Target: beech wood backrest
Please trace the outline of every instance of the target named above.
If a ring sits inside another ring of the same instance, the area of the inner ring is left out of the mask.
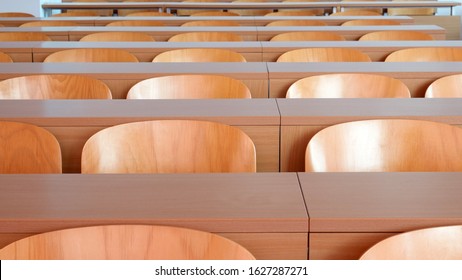
[[[387,25],[391,26],[394,25],[400,25],[400,22],[394,20],[384,19],[358,19],[356,20],[350,20],[345,22],[340,25],[343,26],[368,26]]]
[[[264,15],[265,16],[313,16],[317,15],[313,12],[308,10],[286,11],[282,10],[282,11],[275,12],[271,12]]]
[[[117,15],[120,16],[131,16],[136,13],[148,13],[152,12],[156,13],[159,12],[158,10],[154,9],[118,9],[117,11]],[[157,0],[122,0],[122,2],[160,2]],[[159,13],[172,15],[172,14],[160,12]],[[160,14],[159,14],[158,16],[165,16]],[[150,15],[145,15],[148,16]]]
[[[330,14],[330,16],[382,16],[382,14],[377,12],[360,10],[344,10],[346,11],[335,12]]]
[[[36,17],[33,14],[21,12],[0,12],[0,17]]]
[[[392,236],[379,242],[366,251],[360,258],[362,260],[462,260],[462,225],[455,225],[453,226],[447,226],[428,228],[406,232]]]
[[[57,26],[55,27],[64,26],[78,26],[78,23],[70,21],[58,21],[44,20],[40,20],[42,21],[37,21],[27,22],[20,25],[19,27],[50,27]]]
[[[114,49],[96,48],[94,49],[71,49],[59,51],[53,53],[49,55],[45,58],[44,62],[138,62],[138,59],[134,55],[127,51],[120,49]]]
[[[234,21],[222,20],[200,20],[198,21],[193,21],[187,22],[181,25],[181,26],[186,27],[207,26],[240,26],[240,24]]]
[[[383,9],[379,8],[345,8],[342,10],[347,11],[361,11],[372,12],[380,14],[380,15],[383,14]],[[341,0],[341,2],[368,2],[371,0]]]
[[[14,242],[0,250],[0,259],[45,260],[139,260],[230,260],[234,259],[251,260],[256,259],[248,250],[231,240],[212,233],[184,228],[167,226],[147,225],[104,225],[88,227],[73,228],[37,234]]]
[[[433,81],[427,89],[425,95],[426,98],[458,98],[462,97],[462,74],[456,74],[454,75],[446,76]]]
[[[195,12],[190,15],[193,16],[212,16],[210,17],[219,16],[239,16],[239,14],[231,12],[219,11],[204,11],[202,12]]]
[[[13,62],[12,58],[9,55],[2,52],[0,52],[0,63],[9,63]]]
[[[50,173],[62,173],[62,163],[60,146],[55,136],[43,128],[33,125],[24,123],[0,121],[0,173],[5,174]]]
[[[48,75],[45,74],[41,75],[35,75],[16,77],[0,81],[0,99],[112,99],[111,92],[107,85],[100,81],[94,78],[79,75],[57,74],[52,74]]]
[[[236,52],[230,50],[224,49],[218,49],[198,48],[196,49],[177,49],[163,52],[159,54],[154,58],[152,62],[246,62],[246,59],[240,54]]]
[[[315,134],[311,139],[306,149],[305,166],[306,171],[326,172],[462,172],[462,129],[448,124],[419,120],[389,119],[348,122],[330,126]]]
[[[452,61],[462,61],[462,48],[452,47],[422,47],[420,48],[410,48],[398,50],[394,51],[385,58],[385,62],[432,62],[445,61],[449,62]]]
[[[198,99],[221,98],[251,98],[251,93],[247,86],[239,80],[225,76],[218,75],[196,74],[187,74],[185,75],[177,75],[157,77],[144,80],[137,83],[130,89],[127,95],[127,99]]]
[[[86,35],[82,37],[79,41],[86,42],[111,42],[109,41],[116,42],[151,42],[156,40],[148,34],[140,32],[121,31],[119,32],[100,32]]]
[[[267,24],[265,25],[268,26],[327,26],[327,24],[325,22],[317,20],[277,20],[279,21],[274,21]]]
[[[78,9],[74,9],[70,11],[67,12],[80,12],[85,13],[90,11],[96,13],[98,17],[99,16],[112,16],[113,14],[113,9],[102,9],[92,10]],[[70,2],[92,3],[99,2],[109,2],[109,0],[71,0]],[[63,1],[61,0],[61,2],[65,2]]]
[[[421,16],[426,16],[424,15],[430,16],[435,14],[436,10],[435,8],[388,8],[387,10],[387,14],[391,16],[398,16],[402,15],[411,16],[416,16],[420,15]],[[414,0],[398,0],[401,1],[416,1]],[[394,1],[396,0],[391,0]]]
[[[273,9],[228,9],[228,11],[239,14],[239,15],[244,16],[263,16],[269,13],[273,12]],[[234,0],[230,2],[255,2],[259,3],[268,2],[265,0]]]
[[[0,42],[3,41],[51,41],[51,38],[44,33],[38,32],[0,32]]]
[[[359,73],[337,73],[335,74],[328,74],[312,76],[298,80],[290,86],[287,92],[286,98],[410,98],[410,91],[404,83],[397,79],[383,75]]]
[[[207,9],[177,9],[176,14],[179,16],[189,16],[196,13],[211,12],[211,10]],[[212,3],[216,1],[214,0],[184,0],[180,2],[205,2],[209,3],[212,2]],[[223,10],[221,10],[214,10],[219,12]]]
[[[308,11],[314,14],[315,15],[323,15],[325,14],[325,10],[322,8],[306,8],[308,9],[304,9],[304,11]],[[281,2],[319,2],[319,0],[284,0]],[[279,11],[299,11],[299,9],[279,9]]]
[[[174,35],[167,40],[170,42],[215,42],[244,41],[239,35],[233,33],[227,32],[214,32],[187,32]]]
[[[256,160],[255,147],[251,139],[240,129],[219,123],[193,120],[157,120],[123,124],[101,130],[88,139],[84,146],[82,153],[82,173],[191,173],[256,172]]]
[[[145,20],[124,20],[122,21],[115,21],[107,24],[106,26],[164,26],[164,24],[163,23],[159,21]]]
[[[365,34],[359,38],[359,41],[398,41],[403,40],[407,41],[414,40],[433,40],[432,36],[426,33],[417,31],[405,30],[387,30],[385,31],[378,31],[372,32]]]
[[[281,33],[271,38],[270,41],[343,41],[347,40],[342,36],[334,32],[324,31],[296,31],[298,32],[293,32]]]
[[[50,15],[53,17],[92,17],[99,16],[99,14],[97,11],[87,10],[74,10],[72,11],[71,11],[60,13]]]
[[[130,17],[142,17],[167,16],[175,16],[172,14],[164,12],[150,11],[146,11],[144,12],[130,12],[126,14],[125,15],[125,16]]]
[[[307,48],[303,49],[298,49],[289,51],[282,54],[277,60],[277,62],[370,62],[371,60],[369,56],[365,54],[358,50],[350,48]]]

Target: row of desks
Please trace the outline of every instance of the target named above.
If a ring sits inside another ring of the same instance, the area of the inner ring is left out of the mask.
[[[344,122],[360,120],[393,118],[406,119],[417,119],[441,122],[458,126],[462,126],[462,99],[416,99],[295,99],[205,100],[36,100],[3,100],[0,104],[0,121],[15,121],[35,124],[48,130],[57,137],[61,147],[64,173],[79,173],[82,148],[87,139],[100,130],[118,124],[140,121],[166,119],[188,119],[213,121],[223,123],[240,128],[252,139],[256,147],[258,172],[297,172],[304,171],[304,160],[306,147],[313,134],[328,126]]]
[[[264,173],[242,174],[195,174],[93,175],[72,174],[56,175],[0,175],[0,247],[20,238],[47,231],[73,227],[107,224],[153,224],[179,226],[214,232],[234,240],[246,247],[259,259],[357,259],[366,249],[382,239],[397,233],[421,228],[462,223],[462,190],[460,186],[462,173]]]

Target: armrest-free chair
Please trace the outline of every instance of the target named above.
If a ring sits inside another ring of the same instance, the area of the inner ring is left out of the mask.
[[[83,42],[150,42],[155,41],[153,37],[147,34],[140,32],[131,32],[127,31],[125,32],[100,32],[86,35],[79,40]]]
[[[419,16],[417,15],[424,16],[430,16],[435,14],[436,10],[435,8],[388,8],[387,10],[387,14],[391,16],[400,16],[404,15],[409,16]],[[407,1],[411,2],[416,0],[398,0],[401,1]],[[391,0],[394,1],[396,0]]]
[[[138,62],[138,59],[134,55],[127,51],[119,49],[94,48],[96,49],[70,49],[66,50],[58,51],[49,55],[45,58],[44,62]]]
[[[355,20],[350,20],[345,22],[340,25],[343,26],[378,26],[383,25],[387,26],[400,25],[400,22],[394,20],[384,19],[359,19]]]
[[[267,24],[265,25],[267,26],[325,26],[327,25],[325,22],[317,20],[278,20],[276,21],[271,22]]]
[[[212,17],[219,16],[239,16],[239,14],[231,12],[219,11],[205,11],[203,12],[195,12],[190,15],[191,16],[208,16]]]
[[[349,48],[306,48],[304,49],[298,49],[289,51],[282,54],[277,60],[277,62],[370,62],[371,60],[369,56],[355,49]]]
[[[124,15],[124,16],[131,17],[157,17],[162,16],[160,17],[167,16],[174,16],[174,15],[169,13],[163,12],[150,11],[147,11],[143,12],[130,12]]]
[[[74,10],[72,11],[64,12],[50,15],[53,17],[95,17],[99,16],[99,13],[97,11],[85,10]]]
[[[159,21],[147,20],[123,20],[121,21],[116,21],[106,24],[106,26],[164,26],[164,24],[163,23]]]
[[[35,17],[35,16],[29,13],[17,12],[0,12],[0,17]]]
[[[207,26],[240,26],[237,22],[233,21],[223,20],[200,20],[198,21],[193,21],[187,22],[181,25],[183,27],[188,27]]]
[[[244,41],[239,35],[233,33],[227,32],[215,32],[209,31],[211,32],[187,32],[174,35],[167,40],[170,42],[234,42]]]
[[[388,30],[386,31],[380,31],[372,32],[365,34],[359,38],[359,41],[395,41],[404,40],[408,41],[417,40],[433,40],[432,36],[426,33],[417,31],[403,30]]]
[[[377,12],[372,11],[356,10],[352,9],[354,10],[348,10],[337,12],[330,14],[330,16],[382,16],[382,14]]]
[[[44,20],[40,20],[42,21],[37,21],[27,22],[20,25],[19,27],[51,27],[70,26],[78,26],[78,23],[70,21],[58,21]]]
[[[240,129],[219,123],[193,120],[159,120],[130,123],[118,125],[101,130],[88,139],[84,146],[82,153],[82,173],[191,173],[256,172],[256,160],[255,147],[251,139]]]
[[[419,48],[410,48],[398,50],[394,51],[385,58],[385,62],[441,62],[462,61],[462,48],[452,47],[423,47]]]
[[[246,59],[240,54],[236,52],[230,50],[224,49],[213,49],[199,48],[197,49],[178,49],[166,51],[157,55],[153,60],[153,62],[246,62]]]
[[[284,10],[276,12],[271,12],[264,15],[265,16],[315,16],[317,15],[313,12],[308,10],[287,11],[287,10],[285,11]]]
[[[283,33],[276,35],[269,40],[271,41],[345,41],[344,37],[334,32],[324,31],[298,31],[292,32]]]
[[[426,98],[458,98],[462,97],[462,74],[456,74],[454,75],[446,76],[433,81],[427,89],[425,95]]]
[[[51,38],[44,33],[38,32],[1,32],[0,35],[0,42],[5,41],[51,41]]]
[[[262,16],[269,13],[273,12],[273,9],[228,9],[228,11],[239,14],[239,15],[244,16]],[[234,0],[231,2],[248,2],[255,3],[253,2],[261,3],[268,2],[265,0]]]

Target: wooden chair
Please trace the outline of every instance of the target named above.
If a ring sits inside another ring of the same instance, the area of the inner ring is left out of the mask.
[[[298,49],[289,51],[282,54],[277,60],[277,62],[370,62],[371,60],[369,56],[365,54],[358,50],[350,48],[307,48],[303,49]]]
[[[263,16],[315,16],[317,15],[313,12],[308,10],[287,11],[286,11],[282,10],[284,11],[272,12],[268,13]]]
[[[357,121],[330,126],[315,134],[311,139],[306,149],[305,166],[306,171],[324,172],[462,172],[462,129],[448,124],[418,120],[390,119],[377,120]]]
[[[127,51],[119,49],[115,49],[97,48],[93,49],[89,48],[87,49],[71,49],[59,51],[53,53],[47,56],[44,60],[44,62],[138,62],[138,59],[134,55]]]
[[[210,10],[208,9],[177,9],[176,14],[179,16],[189,16],[196,13],[210,12]],[[180,2],[184,2],[191,3],[189,2],[201,3],[205,2],[206,3],[215,2],[215,0],[184,0]],[[219,12],[224,10],[214,10]]]
[[[0,173],[5,174],[15,174],[62,173],[62,168],[61,151],[60,146],[55,136],[46,130],[37,126],[23,123],[0,121]]]
[[[61,13],[53,14],[50,16],[55,17],[95,17],[99,16],[98,12],[90,10],[85,10],[77,11],[79,10],[74,10],[72,11],[65,12]]]
[[[150,11],[146,11],[144,12],[131,12],[124,15],[127,17],[156,17],[171,16],[175,16],[172,14],[164,12]]]
[[[273,12],[273,9],[228,9],[228,11],[239,14],[239,15],[244,16],[263,16],[269,13]],[[255,2],[259,3],[268,2],[265,0],[234,0],[231,2]]]
[[[296,32],[292,32],[282,33],[275,36],[270,39],[270,41],[345,41],[344,37],[334,32],[324,31],[300,31]]]
[[[230,50],[222,49],[198,48],[196,49],[177,49],[163,52],[159,54],[154,58],[152,62],[246,62],[246,59],[240,54]]]
[[[251,139],[240,129],[219,123],[193,120],[159,120],[122,124],[101,130],[88,139],[82,151],[82,173],[191,173],[256,172],[256,161],[255,148]]]
[[[1,52],[0,53],[0,63],[9,63],[13,62],[13,60],[8,54]]]
[[[389,237],[379,242],[366,251],[360,258],[362,260],[462,260],[462,225],[455,225],[453,226],[447,226],[428,228],[406,232]]]
[[[267,24],[265,25],[268,26],[327,26],[327,24],[325,22],[317,20],[277,20],[279,21],[274,21]]]
[[[66,229],[38,234],[13,242],[0,250],[0,259],[43,260],[158,260],[253,260],[256,259],[248,250],[233,241],[218,235],[202,231],[178,227],[149,225],[104,225],[96,226]]]
[[[331,13],[330,16],[382,16],[382,14],[380,13],[375,12],[371,11],[352,10],[347,10],[345,11]]]
[[[379,8],[345,8],[342,10],[347,11],[360,11],[360,12],[364,11],[369,12],[373,12],[382,15],[383,13],[383,9]],[[341,0],[341,2],[367,2],[371,0],[369,0]]]
[[[95,12],[97,15],[98,16],[112,16],[113,14],[113,10],[111,9],[99,9],[95,10],[91,10],[91,12]],[[70,2],[91,3],[108,2],[110,1],[108,0],[70,0]],[[76,9],[69,12],[80,12],[85,13],[89,11],[90,10],[80,9]]]
[[[183,27],[188,27],[207,26],[240,26],[240,24],[234,21],[222,20],[197,20],[199,21],[195,21],[187,22],[181,25]]]
[[[0,32],[0,42],[3,41],[51,41],[51,38],[46,35],[45,33],[37,32]]]
[[[452,47],[424,47],[420,48],[410,48],[398,50],[394,51],[385,58],[385,62],[425,62],[462,61],[462,48]]]
[[[388,8],[387,10],[387,14],[391,16],[430,16],[435,14],[436,10],[435,8]],[[415,1],[413,0],[399,0],[402,1]]]
[[[191,16],[208,16],[212,17],[223,16],[239,16],[239,14],[231,12],[225,11],[204,11],[202,12],[195,12],[190,15]]]
[[[303,10],[304,11],[308,11],[315,15],[316,15],[320,16],[325,14],[326,10],[322,8],[308,8]],[[284,0],[281,2],[319,2],[319,0]],[[279,9],[279,11],[301,11],[298,9]]]
[[[358,19],[356,20],[350,20],[345,22],[340,25],[343,26],[371,26],[386,25],[391,26],[396,25],[400,25],[400,22],[394,20],[384,19]]]
[[[0,17],[36,17],[33,14],[21,12],[0,12]]]
[[[234,42],[244,41],[239,35],[229,32],[214,32],[187,32],[174,35],[167,40],[170,42]]]
[[[117,15],[120,16],[133,16],[131,15],[135,13],[154,12],[159,12],[158,10],[148,9],[118,9],[117,11]],[[160,1],[152,0],[124,0],[121,2],[158,2]]]
[[[335,74],[328,74],[312,76],[298,80],[290,86],[287,92],[286,98],[410,98],[410,91],[404,83],[397,79],[383,75],[359,73],[337,73]]]
[[[94,78],[79,75],[57,74],[52,74],[48,75],[45,74],[41,75],[35,75],[16,77],[0,81],[0,99],[110,99],[112,98],[110,90],[106,84]]]
[[[422,40],[433,40],[432,36],[426,33],[417,31],[405,30],[388,30],[384,31],[378,31],[372,32],[365,34],[359,38],[359,41],[400,41],[405,40],[403,41],[408,41],[415,40],[413,41]]]
[[[130,89],[127,95],[127,99],[185,99],[238,98],[251,98],[251,92],[245,84],[239,80],[225,76],[218,75],[196,74],[187,74],[185,75],[177,75],[157,77],[144,80],[137,83]]]
[[[425,95],[426,98],[458,98],[462,97],[462,74],[456,74],[454,75],[446,76],[433,81],[427,89]]]
[[[70,26],[78,26],[78,23],[70,21],[58,21],[44,20],[40,20],[42,21],[37,21],[27,22],[20,25],[19,27],[51,27]]]
[[[79,41],[84,42],[150,42],[155,41],[153,37],[148,34],[140,32],[136,32],[128,31],[124,32],[123,31],[119,32],[100,32],[86,35],[82,37]]]
[[[125,20],[121,21],[117,21],[106,24],[106,26],[122,26],[126,27],[137,26],[164,26],[164,23],[160,22],[161,21],[143,20]]]

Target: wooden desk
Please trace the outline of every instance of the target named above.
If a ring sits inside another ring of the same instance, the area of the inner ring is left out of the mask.
[[[0,248],[13,241],[30,235],[48,231],[74,227],[108,224],[152,224],[178,226],[213,232],[229,238],[243,245],[259,259],[307,259],[308,217],[298,181],[295,173],[242,173],[238,174],[204,174],[88,175],[76,174],[54,175],[0,175]]]
[[[298,174],[308,209],[310,225],[309,242],[309,259],[358,259],[362,253],[375,243],[389,236],[406,231],[429,227],[462,224],[462,173],[406,173],[354,173],[302,173]]]
[[[45,100],[3,100],[0,104],[0,120],[7,121],[16,121],[34,124],[45,128],[57,137],[62,151],[64,173],[79,173],[82,148],[88,138],[101,129],[115,125],[124,123],[148,120],[171,119],[189,119],[215,121],[238,127],[250,136],[256,147],[258,172],[279,172],[279,140],[280,118],[278,109],[275,100],[269,99],[232,100],[216,99],[214,100]]]
[[[418,98],[406,99],[402,98],[398,99],[391,98],[387,99],[313,99],[277,99],[278,106],[281,116],[281,153],[280,157],[281,167],[281,172],[305,171],[304,161],[306,148],[309,141],[315,133],[328,126],[345,122],[361,120],[390,118],[427,120],[441,122],[461,126],[462,122],[462,99],[454,99],[440,98],[428,99]]]

